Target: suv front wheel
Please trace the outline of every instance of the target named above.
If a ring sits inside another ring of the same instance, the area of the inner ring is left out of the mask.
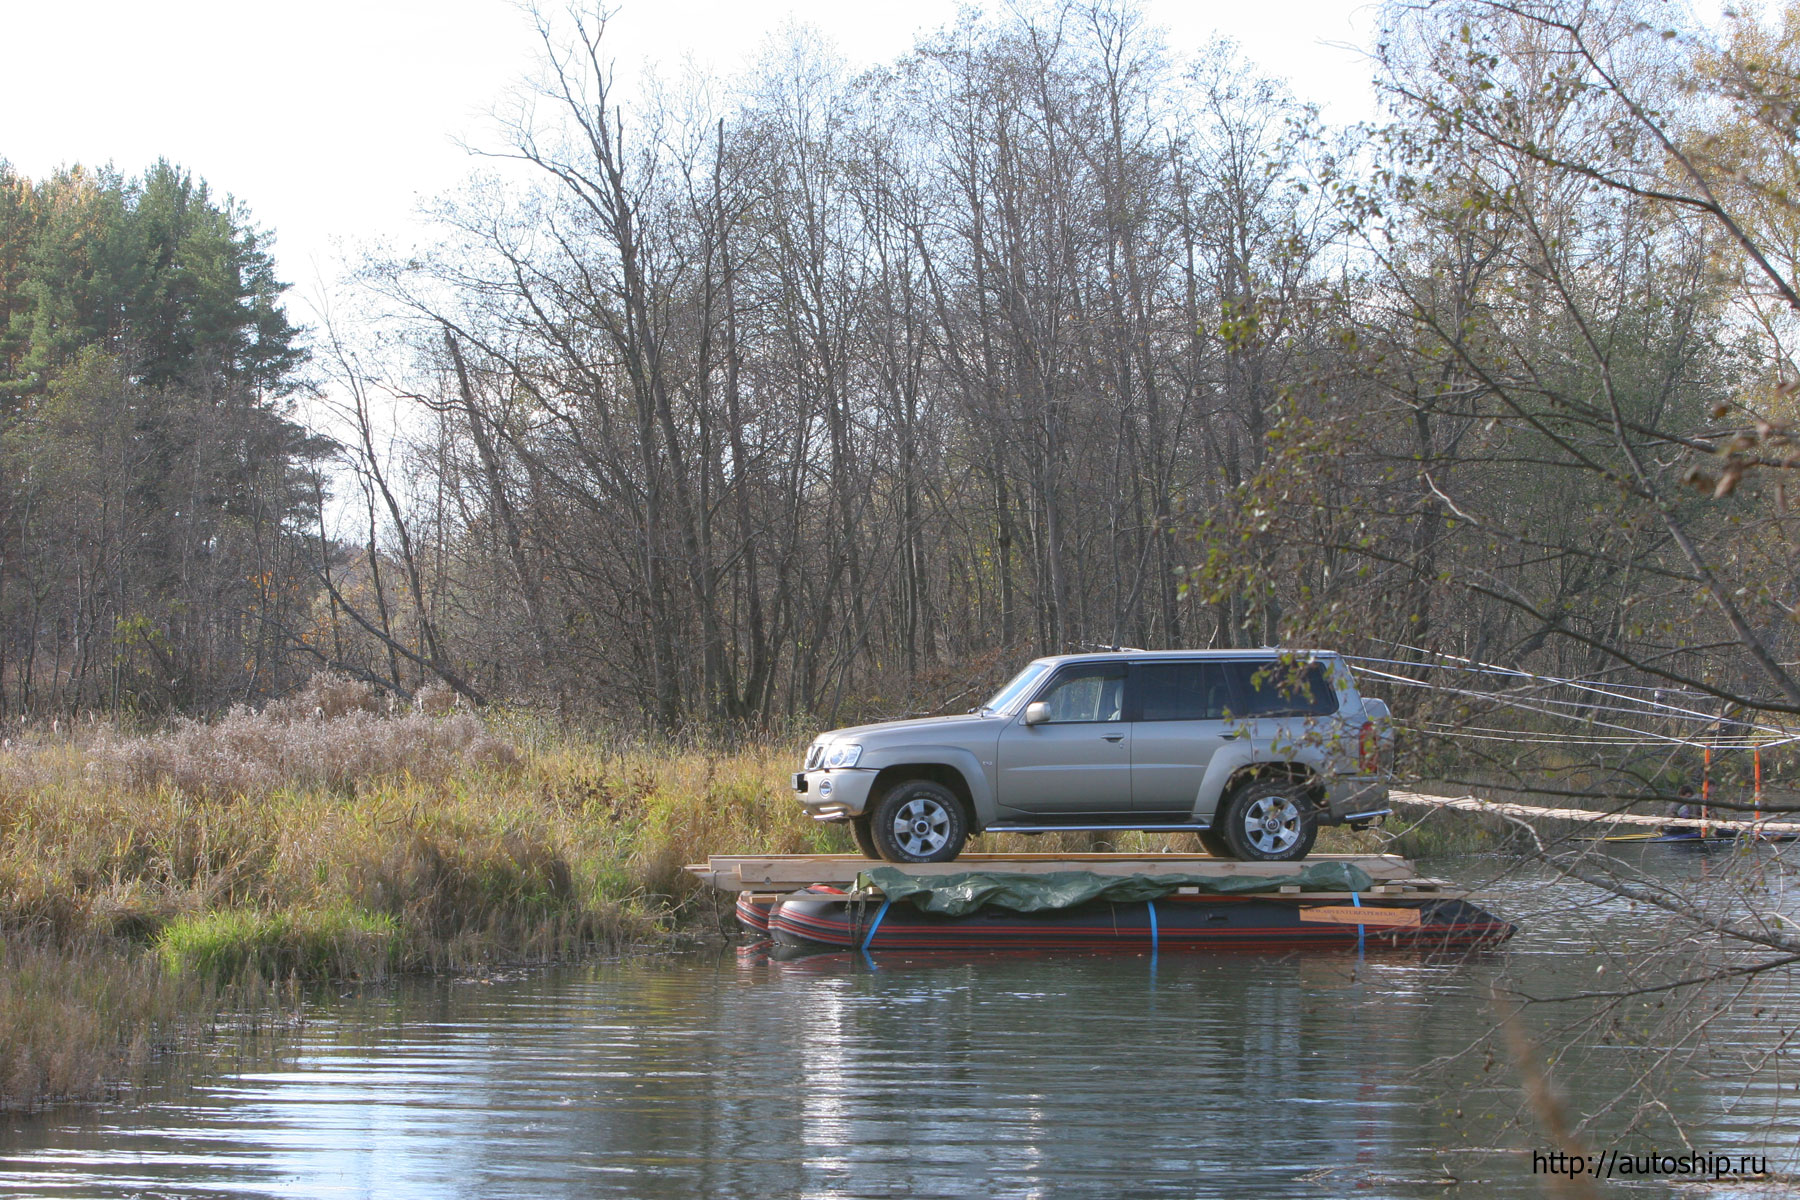
[[[872,810],[869,830],[882,859],[898,863],[945,862],[955,859],[967,840],[968,824],[962,804],[948,788],[928,780],[909,780],[897,784],[888,790]]]
[[[867,813],[851,819],[850,823],[854,840],[859,850],[866,858],[878,860],[882,857],[872,835],[871,818]]]
[[[1293,861],[1303,859],[1310,851],[1317,837],[1316,813],[1313,806],[1296,786],[1278,781],[1267,780],[1253,782],[1239,790],[1227,806],[1220,831],[1234,856],[1245,861]]]

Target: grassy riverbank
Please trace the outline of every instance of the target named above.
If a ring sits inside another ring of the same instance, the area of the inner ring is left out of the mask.
[[[714,850],[831,851],[848,849],[845,832],[812,824],[782,795],[796,750],[786,745],[653,751],[614,739],[558,735],[532,722],[454,712],[385,715],[362,688],[321,684],[288,705],[131,736],[98,724],[13,733],[0,751],[0,1108],[99,1096],[157,1048],[180,1039],[182,1023],[233,997],[241,1004],[263,980],[363,978],[661,944],[699,907],[681,865]]]

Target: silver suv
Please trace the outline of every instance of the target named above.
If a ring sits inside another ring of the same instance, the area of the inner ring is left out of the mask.
[[[1390,812],[1381,764],[1392,739],[1388,709],[1381,701],[1360,696],[1347,665],[1333,652],[1266,650],[1244,651],[1120,651],[1035,659],[984,704],[964,715],[866,725],[827,732],[813,742],[792,782],[799,801],[817,821],[849,822],[864,854],[898,863],[954,860],[970,836],[986,832],[1037,833],[1076,830],[1191,831],[1213,855],[1263,862],[1305,858],[1324,823],[1364,828]]]

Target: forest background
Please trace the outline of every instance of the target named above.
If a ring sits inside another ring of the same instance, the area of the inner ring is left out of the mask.
[[[407,698],[435,679],[477,705],[500,700],[658,730],[765,729],[959,705],[1025,656],[1089,645],[1321,644],[1403,661],[1449,653],[1561,676],[1667,683],[1732,709],[1796,712],[1791,442],[1796,46],[1789,18],[1698,29],[1657,5],[1395,6],[1374,57],[1390,120],[1338,130],[1223,48],[1175,62],[1130,7],[1103,3],[964,17],[888,67],[847,78],[804,34],[729,88],[667,85],[627,111],[615,103],[600,19],[544,17],[545,64],[487,175],[438,203],[427,248],[366,257],[322,324],[296,328],[250,212],[176,166],[0,177],[0,702],[6,715],[203,712],[283,696],[326,667]]]

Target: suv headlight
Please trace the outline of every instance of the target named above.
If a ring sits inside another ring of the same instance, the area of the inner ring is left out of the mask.
[[[861,748],[860,744],[844,743],[834,743],[826,747],[819,765],[826,769],[847,768],[855,766],[860,757]]]

